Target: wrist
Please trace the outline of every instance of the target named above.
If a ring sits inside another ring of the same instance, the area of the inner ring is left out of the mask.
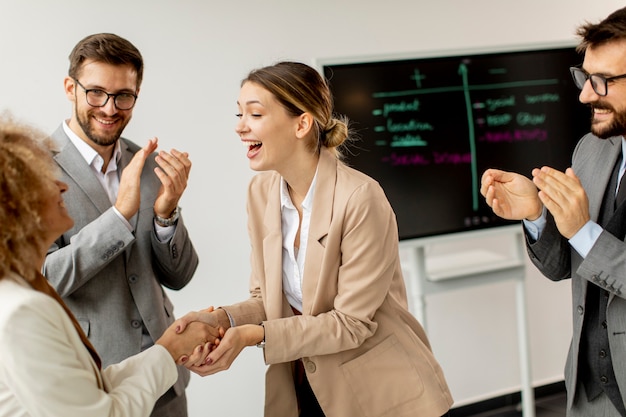
[[[223,309],[219,308],[214,311],[214,314],[216,314],[218,326],[224,329],[225,330],[229,329],[231,326],[231,322],[227,312]]]
[[[154,215],[154,219],[155,221],[159,226],[166,227],[172,226],[176,224],[180,215],[180,210],[178,207],[166,217],[160,216],[155,210]]]
[[[531,222],[536,220],[540,218],[543,214],[543,206],[540,206],[538,212],[530,216],[526,217],[526,220],[531,221]]]
[[[261,323],[257,326],[256,337],[255,335],[256,342],[256,346],[259,348],[265,348],[265,330],[264,325],[265,324]]]

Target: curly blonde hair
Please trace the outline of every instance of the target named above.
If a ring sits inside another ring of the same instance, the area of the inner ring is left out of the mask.
[[[39,213],[45,196],[50,192],[58,169],[51,155],[52,142],[49,137],[31,126],[16,122],[9,114],[0,114],[0,225],[0,279],[4,279],[11,270],[29,281],[39,272],[35,263],[47,249],[45,245],[42,221]]]

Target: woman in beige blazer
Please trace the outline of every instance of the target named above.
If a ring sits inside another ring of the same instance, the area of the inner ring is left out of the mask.
[[[419,416],[437,417],[447,413],[452,401],[442,370],[433,356],[424,329],[409,312],[399,258],[397,227],[394,213],[377,181],[339,162],[337,149],[348,138],[348,127],[344,121],[333,118],[331,93],[323,78],[311,67],[299,63],[284,62],[254,71],[243,81],[238,101],[239,120],[235,129],[243,142],[252,170],[261,171],[250,183],[248,197],[248,225],[252,249],[251,260],[250,299],[212,312],[191,313],[179,321],[182,325],[196,319],[227,329],[220,345],[206,357],[196,354],[190,358],[188,367],[202,376],[227,369],[245,346],[262,346],[267,364],[265,415],[273,417],[312,416],[343,417]]]
[[[50,152],[32,139],[43,135],[4,117],[0,117],[0,231],[0,417],[33,417],[56,416],[70,417],[149,416],[156,400],[176,382],[178,375],[175,360],[209,340],[211,327],[194,325],[193,331],[177,335],[173,327],[168,328],[154,346],[117,364],[101,369],[100,358],[72,314],[59,296],[40,272],[47,250],[55,239],[74,224],[63,203],[62,195],[68,186],[57,179],[57,169]],[[150,149],[143,148],[131,164],[139,174]]]

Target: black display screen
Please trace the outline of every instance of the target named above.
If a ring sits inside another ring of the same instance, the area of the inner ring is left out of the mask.
[[[480,177],[486,168],[496,168],[518,172],[530,177],[533,168],[548,165],[563,171],[570,165],[572,152],[577,142],[589,129],[590,110],[578,101],[579,91],[573,83],[568,67],[582,63],[582,57],[573,46],[547,49],[355,63],[324,64],[322,70],[330,85],[337,113],[349,118],[360,139],[349,147],[345,155],[349,165],[371,176],[381,184],[397,216],[400,240],[474,230],[512,224],[495,216],[480,194]]]

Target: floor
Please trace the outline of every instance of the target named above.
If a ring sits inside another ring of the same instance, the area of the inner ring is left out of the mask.
[[[450,410],[450,417],[523,417],[519,395],[518,396],[509,398],[501,398],[496,401],[489,401],[481,404],[477,404]],[[564,387],[561,385],[555,385],[545,392],[535,392],[535,417],[564,417],[566,408],[566,399]]]

